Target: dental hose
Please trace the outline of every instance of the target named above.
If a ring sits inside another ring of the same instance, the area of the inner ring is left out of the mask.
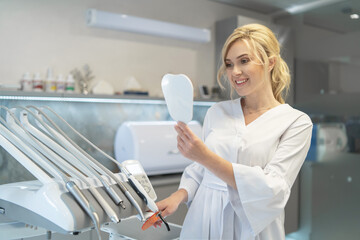
[[[118,165],[121,171],[122,172],[127,176],[130,184],[141,199],[146,203],[150,210],[151,210],[155,213],[159,211],[154,201],[149,197],[147,197],[147,194],[143,188],[138,182],[135,178],[121,163],[117,161],[95,145],[87,139],[69,124],[59,115],[49,107],[44,105],[44,109],[45,108],[51,112],[67,126],[75,133],[87,143],[95,149],[102,154],[109,160]],[[39,111],[58,131],[64,134],[62,130],[50,119],[41,111]],[[144,216],[139,206],[139,209],[135,206],[138,205],[138,204],[134,205],[138,211],[143,220]],[[162,220],[169,230],[169,227],[167,223],[159,213],[159,217],[160,215]],[[124,185],[125,189],[127,188]],[[130,199],[129,200],[133,203]]]
[[[87,158],[86,161],[90,162],[91,168],[88,169],[96,176],[98,174],[94,171],[101,172],[105,175],[110,175],[113,173],[107,169],[102,165],[99,163],[89,155],[68,137],[58,126],[39,109],[37,107],[31,106],[27,106],[30,108],[34,108],[39,113],[43,116],[55,127],[57,131],[61,133],[61,134],[55,132],[44,123],[43,120],[36,116],[35,115],[35,114],[31,112],[29,113],[33,114],[36,120],[41,123],[41,125],[61,143],[61,138],[59,141],[59,137],[63,137],[64,138],[70,143],[71,147],[73,147]],[[125,204],[124,206],[123,201],[120,197],[115,191],[112,186],[99,176],[100,177],[97,177],[103,184],[108,193],[115,203],[116,205],[120,205],[124,210],[125,208]],[[65,145],[67,144],[63,144],[61,145]],[[67,148],[66,146],[63,147]]]
[[[110,197],[112,198],[116,205],[119,205],[123,207],[121,208],[125,208],[126,207],[122,204],[121,203],[123,202],[119,195],[116,192],[108,182],[104,179],[91,167],[79,161],[86,169],[102,183]],[[51,129],[38,117],[32,112],[28,109],[20,106],[16,107],[24,110],[30,113],[37,121],[41,123],[46,130],[50,133],[52,132],[52,129]],[[61,142],[56,134],[51,134],[60,142]],[[29,106],[36,109],[37,110],[39,110],[35,107],[33,106]],[[63,135],[66,134],[62,132]],[[51,120],[47,118],[47,119],[51,121]]]

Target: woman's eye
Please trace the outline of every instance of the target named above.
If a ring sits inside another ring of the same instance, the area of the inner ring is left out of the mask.
[[[225,67],[228,68],[234,67],[233,66],[233,64],[229,63],[225,63]]]
[[[239,61],[243,64],[244,64],[249,62],[250,60],[248,58],[244,58]]]

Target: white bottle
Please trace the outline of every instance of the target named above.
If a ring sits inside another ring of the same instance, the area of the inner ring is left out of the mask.
[[[48,92],[56,92],[56,82],[54,77],[53,74],[52,68],[48,68],[46,81],[45,82],[45,91]]]
[[[73,93],[75,90],[75,81],[72,74],[69,74],[66,81],[65,92],[69,93]]]
[[[33,81],[33,91],[35,91],[40,92],[44,90],[44,86],[43,79],[41,77],[40,73],[36,73],[34,76]]]
[[[65,82],[64,78],[62,74],[59,74],[56,81],[56,92],[60,93],[64,93],[65,89]]]
[[[22,91],[32,91],[33,89],[33,84],[31,74],[29,72],[25,72],[21,80],[21,87]]]

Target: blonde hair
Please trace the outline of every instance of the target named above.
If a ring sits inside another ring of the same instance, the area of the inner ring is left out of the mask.
[[[280,57],[280,44],[272,31],[268,28],[259,24],[249,24],[236,28],[226,41],[223,47],[221,57],[221,65],[218,71],[217,80],[221,88],[225,88],[222,82],[222,79],[229,83],[226,73],[225,59],[232,44],[236,41],[244,41],[252,52],[252,54],[264,67],[264,71],[267,71],[269,64],[269,59],[275,58],[275,63],[270,74],[270,78],[273,94],[276,100],[281,103],[285,103],[284,99],[287,95],[291,79],[290,76],[289,69],[285,61]],[[231,96],[234,90],[231,87]]]

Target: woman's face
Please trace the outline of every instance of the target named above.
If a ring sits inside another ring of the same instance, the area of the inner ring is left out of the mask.
[[[239,96],[248,96],[252,94],[261,94],[262,91],[266,91],[269,86],[271,89],[270,81],[265,81],[264,68],[258,60],[251,56],[250,50],[244,41],[238,40],[233,43],[230,48],[225,58],[226,73],[231,85],[235,90]]]

